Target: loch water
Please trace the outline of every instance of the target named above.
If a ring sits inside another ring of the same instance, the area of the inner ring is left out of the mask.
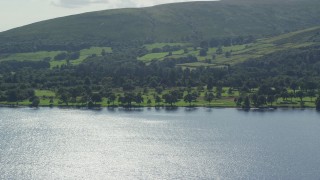
[[[128,110],[119,108],[111,109],[87,110],[49,108],[33,109],[29,108],[0,108],[0,179],[147,179],[291,179],[320,179],[320,113],[314,110],[308,109],[304,110],[280,109],[272,111],[244,111],[236,109],[180,108],[173,110],[146,108]]]

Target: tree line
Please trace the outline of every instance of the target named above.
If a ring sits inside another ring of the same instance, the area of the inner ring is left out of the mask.
[[[179,87],[185,88],[204,87],[209,89],[212,87],[229,87],[242,93],[238,98],[241,107],[245,101],[250,101],[250,105],[257,106],[273,99],[277,99],[277,96],[290,98],[293,97],[317,97],[320,86],[320,52],[319,47],[306,48],[277,52],[257,59],[253,59],[236,65],[220,67],[211,67],[183,68],[177,65],[185,63],[198,62],[197,58],[193,56],[172,59],[168,58],[162,61],[153,61],[147,64],[137,60],[138,54],[142,53],[136,48],[122,51],[115,49],[115,52],[106,56],[90,57],[84,62],[78,65],[67,64],[59,67],[50,69],[50,64],[46,61],[14,61],[0,62],[0,88],[1,94],[7,95],[12,89],[46,89],[51,90],[57,93],[61,88],[67,91],[78,88],[77,92],[95,92],[101,95],[109,89],[119,89],[123,92],[128,92],[144,87],[156,89],[158,88],[167,89]],[[259,89],[257,95],[251,95],[254,89]],[[191,100],[196,96],[190,94],[186,99]],[[170,102],[169,94],[167,100],[163,98],[164,102]],[[124,101],[123,104],[129,104]]]

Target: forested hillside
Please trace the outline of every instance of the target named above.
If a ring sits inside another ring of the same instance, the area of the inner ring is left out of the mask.
[[[26,52],[44,50],[77,50],[93,46],[115,46],[120,43],[131,44],[142,44],[154,42],[199,42],[204,39],[223,37],[248,36],[263,37],[301,29],[317,25],[320,25],[320,2],[315,0],[296,0],[278,1],[270,0],[266,1],[260,0],[221,0],[223,1],[203,2],[196,2],[169,4],[151,7],[136,9],[130,9],[110,10],[88,13],[66,17],[40,22],[19,28],[0,33],[0,53],[11,52]]]

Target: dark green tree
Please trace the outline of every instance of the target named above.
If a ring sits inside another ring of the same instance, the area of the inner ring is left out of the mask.
[[[239,96],[241,97],[235,98],[235,100],[234,100],[237,106],[237,107],[241,107],[241,105],[243,101],[243,97]]]
[[[54,60],[58,61],[65,60],[68,56],[69,55],[65,52],[62,52],[58,54],[54,57]]]
[[[49,102],[50,106],[53,106],[54,102],[54,98],[52,97],[51,96]]]
[[[20,95],[17,93],[20,93],[16,90],[10,90],[6,92],[7,100],[9,102],[18,102],[19,98],[18,96]]]
[[[93,93],[91,97],[91,99],[94,104],[95,106],[96,104],[97,103],[102,102],[102,97],[100,93]]]
[[[68,93],[67,92],[63,92],[60,96],[59,98],[62,102],[63,103],[67,104],[65,105],[68,106],[69,105],[69,101],[70,97]]]
[[[251,107],[250,103],[250,99],[247,95],[244,100],[243,107],[243,109],[250,109]]]
[[[233,90],[234,89],[230,88],[228,90],[228,95],[232,95],[233,94]]]
[[[70,53],[68,55],[68,60],[75,60],[80,58],[80,52],[78,51]]]
[[[159,104],[163,101],[162,100],[160,96],[156,96],[155,99],[155,104],[156,102],[159,107],[161,105]]]
[[[319,96],[316,100],[315,104],[316,106],[316,110],[319,111],[320,111],[320,98]]]
[[[32,107],[38,107],[40,103],[40,98],[38,97],[34,97],[31,104]]]
[[[200,47],[204,49],[208,48],[209,47],[209,43],[207,41],[204,41],[200,42]]]
[[[295,93],[293,92],[289,92],[288,95],[290,97],[290,101],[293,102],[293,98],[295,97]]]
[[[84,83],[86,86],[90,86],[91,85],[91,81],[90,77],[86,76],[88,77],[85,77]]]
[[[274,101],[275,101],[275,99],[274,95],[268,95],[267,98],[267,102],[270,103],[271,107],[272,106]]]
[[[219,46],[216,51],[216,54],[221,55],[223,52],[223,50],[221,46]]]
[[[199,57],[200,55],[202,57],[207,56],[208,49],[206,48],[202,48],[199,53]]]
[[[316,93],[314,89],[312,89],[308,91],[307,93],[308,97],[312,100],[310,101],[313,101],[313,97],[317,96],[316,95]]]
[[[191,106],[193,101],[197,100],[196,99],[196,98],[193,94],[189,94],[188,92],[188,94],[184,96],[184,101],[190,104],[188,105]]]
[[[216,94],[216,98],[220,99],[222,96],[222,92],[223,90],[222,86],[219,85],[218,87],[217,85],[216,92],[217,90]]]
[[[135,101],[140,107],[140,104],[144,102],[144,98],[143,98],[141,93],[138,93],[135,97]]]
[[[127,80],[127,81],[122,84],[122,87],[124,91],[132,91],[136,88],[135,87],[132,81]]]
[[[208,91],[212,91],[213,87],[213,82],[214,84],[213,79],[212,77],[209,77],[207,81],[207,89]]]
[[[292,83],[291,81],[290,87],[294,92],[295,95],[297,89],[299,86],[297,82],[293,81]]]
[[[106,56],[106,50],[104,49],[102,49],[101,54],[101,56]]]
[[[165,103],[170,104],[171,108],[177,101],[178,103],[178,98],[177,94],[173,93],[175,92],[171,92],[163,95],[163,99],[165,100]]]
[[[254,107],[258,107],[258,95],[256,94],[252,94],[250,97],[252,102],[254,106]]]
[[[211,92],[207,93],[207,91],[205,95],[205,100],[209,102],[209,106],[210,104],[213,100],[214,98],[214,94]]]
[[[288,99],[289,95],[288,91],[287,90],[283,90],[285,91],[282,91],[281,96],[283,100],[284,101]]]
[[[260,107],[266,104],[266,97],[262,95],[261,95],[258,97],[257,106]]]
[[[305,95],[303,91],[298,91],[296,94],[296,96],[300,99],[300,103],[304,102],[303,101],[303,99]]]
[[[132,106],[132,102],[135,101],[135,97],[136,98],[134,94],[132,93],[125,93],[123,101],[125,101],[122,103],[127,104],[128,107],[131,107]]]
[[[155,90],[157,94],[161,94],[163,90],[163,88],[161,87],[157,87]]]
[[[112,103],[114,107],[114,103],[116,99],[116,95],[113,93],[111,93],[108,97],[108,101],[112,102]]]

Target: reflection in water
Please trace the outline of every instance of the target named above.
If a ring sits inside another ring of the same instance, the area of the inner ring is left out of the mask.
[[[26,108],[18,109],[0,108],[0,179],[318,179],[320,175],[320,139],[320,113],[312,110],[287,110],[283,109],[262,112],[256,111],[245,111],[234,109],[195,108],[136,108],[132,109],[116,108],[104,108],[100,111],[86,110],[49,108],[31,109]]]
[[[179,110],[179,107],[174,107],[176,106],[171,107],[167,106],[168,107],[164,107],[165,111],[170,112],[174,112]]]
[[[186,107],[188,108],[184,108],[185,112],[193,112],[198,110],[198,108],[194,107]]]
[[[146,109],[144,108],[121,108],[123,107],[117,109],[121,112],[131,113],[142,112]]]
[[[108,112],[112,112],[113,113],[114,111],[115,113],[117,108],[113,107],[108,107],[106,108]]]

